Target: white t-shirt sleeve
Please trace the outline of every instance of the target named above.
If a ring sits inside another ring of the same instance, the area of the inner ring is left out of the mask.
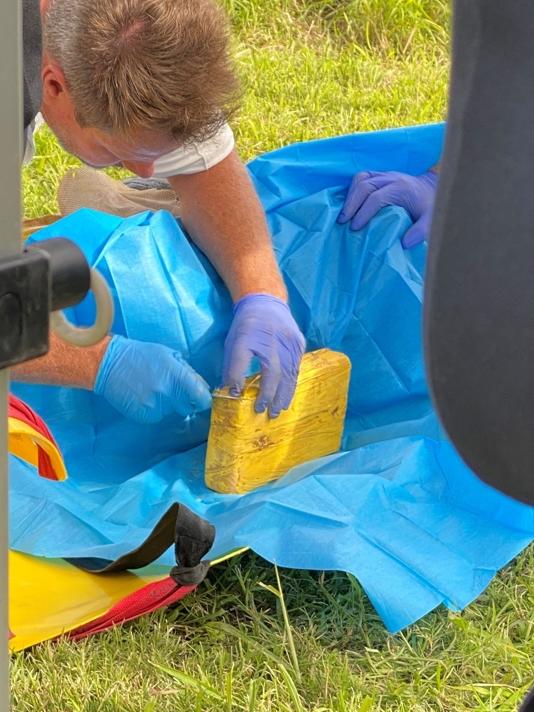
[[[191,144],[184,148],[179,148],[162,157],[155,162],[153,178],[165,179],[173,176],[199,173],[209,169],[224,160],[233,150],[235,143],[234,136],[231,128],[226,123],[216,135],[205,141]]]
[[[34,122],[33,122],[27,126],[24,135],[24,142],[23,165],[29,164],[33,158],[35,153],[34,132]]]
[[[44,124],[44,120],[41,114],[39,112],[31,124],[29,124],[25,131],[24,138],[24,144],[23,165],[29,164],[35,155],[35,144],[34,137],[40,127]]]

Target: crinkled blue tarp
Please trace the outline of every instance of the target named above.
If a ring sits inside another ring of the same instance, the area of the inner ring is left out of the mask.
[[[444,127],[434,126],[350,136],[290,146],[255,160],[249,167],[267,212],[276,250],[288,287],[293,310],[311,349],[326,346],[348,353],[353,367],[343,453],[296,468],[280,481],[243,497],[221,496],[203,486],[203,464],[208,418],[168,419],[156,426],[141,426],[125,421],[103,400],[85,391],[20,385],[14,389],[48,421],[65,454],[71,479],[60,484],[37,479],[32,468],[13,458],[11,465],[11,544],[14,549],[50,557],[91,556],[113,558],[138,544],[172,502],[180,501],[214,523],[218,531],[213,556],[244,545],[281,566],[351,571],[359,580],[388,627],[392,632],[413,622],[442,602],[452,609],[462,609],[484,589],[498,570],[533,540],[534,510],[504,497],[478,481],[462,463],[441,432],[428,397],[421,350],[421,310],[425,246],[405,253],[399,239],[411,222],[403,209],[384,209],[365,230],[355,234],[335,221],[353,173],[366,169],[393,169],[417,173],[437,162],[441,149]],[[177,349],[214,386],[219,383],[224,337],[231,319],[231,302],[221,280],[168,213],[145,213],[125,220],[83,210],[42,231],[37,239],[65,235],[75,240],[111,283],[117,308],[114,331],[137,339],[157,341]],[[92,303],[88,300],[68,315],[81,325],[93,320]],[[173,564],[170,551],[162,561]]]

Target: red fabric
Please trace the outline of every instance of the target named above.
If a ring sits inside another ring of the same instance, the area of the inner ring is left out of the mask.
[[[8,417],[20,420],[36,430],[53,444],[59,452],[58,446],[46,424],[29,406],[19,399],[10,394],[8,408]],[[42,448],[38,447],[38,469],[41,477],[52,480],[57,480],[53,465],[49,456]]]
[[[167,607],[177,602],[196,589],[196,586],[179,586],[169,577],[150,584],[124,598],[101,617],[69,633],[70,639],[77,640],[104,631],[116,625],[122,624],[163,607]]]

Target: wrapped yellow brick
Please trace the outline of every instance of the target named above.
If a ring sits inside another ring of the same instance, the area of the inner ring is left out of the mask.
[[[226,388],[215,392],[206,460],[206,486],[222,493],[245,493],[279,477],[291,467],[339,451],[346,411],[351,364],[345,354],[323,349],[305,354],[302,362],[294,399],[289,409],[275,419],[270,419],[266,413],[255,414],[254,404],[259,391],[259,376],[253,376],[247,380],[242,396],[238,398],[231,397]]]

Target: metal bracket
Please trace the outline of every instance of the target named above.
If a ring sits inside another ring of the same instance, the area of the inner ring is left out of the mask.
[[[41,242],[19,253],[0,259],[0,370],[43,355],[47,352],[49,344],[50,312],[79,303],[86,295],[90,287],[90,270],[83,254],[77,246],[69,240],[59,238]]]

